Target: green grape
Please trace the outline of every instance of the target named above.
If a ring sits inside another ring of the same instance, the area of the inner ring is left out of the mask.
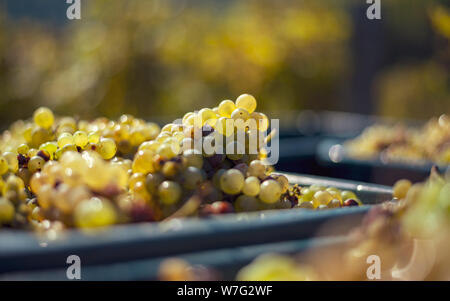
[[[259,198],[265,203],[272,204],[276,202],[280,199],[282,192],[282,188],[280,184],[275,180],[265,180],[261,185],[260,188]]]
[[[22,144],[17,147],[17,153],[20,154],[25,155],[27,154],[29,150],[29,146],[26,144]]]
[[[297,207],[299,208],[310,209],[314,209],[314,206],[312,201],[306,201],[299,203]]]
[[[74,212],[74,220],[76,225],[81,228],[85,228],[102,227],[114,224],[117,219],[117,215],[113,205],[106,199],[95,197],[87,200],[82,201],[75,207]]]
[[[139,146],[138,150],[150,150],[156,153],[157,149],[159,148],[161,144],[159,142],[152,140],[154,141],[148,141],[144,142]]]
[[[198,113],[199,118],[200,116],[201,124],[202,126],[206,124],[211,125],[209,126],[214,126],[217,120],[217,116],[212,110],[208,108],[203,108],[205,109],[201,109]]]
[[[230,118],[232,113],[236,108],[236,106],[233,101],[229,100],[224,100],[219,104],[218,109],[218,113],[223,117]]]
[[[39,126],[40,127],[47,129],[49,128],[53,125],[54,121],[54,117],[53,112],[49,109],[45,107],[39,107],[34,113],[33,117],[35,124]]]
[[[350,191],[345,190],[341,192],[341,196],[343,201],[345,201],[349,199],[355,199],[356,201],[357,197],[356,194],[351,191]]]
[[[183,176],[184,180],[183,185],[186,189],[195,189],[199,184],[203,182],[205,177],[203,172],[201,169],[191,166],[190,166],[184,171]]]
[[[190,125],[187,123],[187,119],[194,115],[194,113],[193,112],[189,112],[185,114],[182,119],[182,124],[185,125]]]
[[[28,186],[30,181],[31,177],[32,174],[28,168],[26,168],[22,167],[21,169],[20,167],[17,173],[17,176],[21,178],[25,185],[26,186]]]
[[[275,174],[271,174],[272,177],[281,185],[282,189],[282,193],[285,193],[289,188],[289,182],[287,178],[283,175]]]
[[[0,154],[0,176],[8,172],[9,168],[7,160],[2,156]]]
[[[341,206],[341,201],[338,199],[335,198],[333,199],[326,205],[330,208],[337,208]]]
[[[130,190],[133,189],[135,184],[140,181],[144,181],[146,177],[145,178],[145,174],[141,173],[133,173],[129,179],[128,180],[128,186]]]
[[[234,125],[233,127],[234,121],[230,118],[224,117],[220,117],[217,121],[215,126],[215,130],[222,135],[226,137],[229,137],[234,134]]]
[[[213,183],[213,184],[216,188],[220,189],[220,180],[221,176],[227,171],[224,169],[218,169],[214,174],[212,179]]]
[[[231,115],[231,118],[236,121],[236,120],[240,119],[244,121],[245,121],[250,117],[249,112],[242,108],[238,108],[234,110]]]
[[[236,169],[230,169],[223,173],[223,174],[220,178],[220,186],[222,191],[228,194],[233,195],[239,194],[242,190],[244,186],[244,177],[242,173],[238,170]]]
[[[88,138],[88,142],[93,144],[97,144],[100,140],[100,136],[99,134],[95,132],[91,132],[90,134],[89,132]]]
[[[75,144],[76,145],[80,147],[84,147],[89,141],[88,142],[88,137],[86,133],[83,131],[78,131],[73,134],[73,140]]]
[[[317,207],[321,205],[328,205],[328,204],[333,198],[333,197],[329,192],[325,191],[318,191],[314,194],[313,201],[313,202],[316,208]]]
[[[77,152],[78,150],[76,146],[77,145],[71,144],[67,144],[61,149],[62,153],[69,152],[67,151]]]
[[[15,213],[15,209],[13,204],[7,199],[2,197],[0,197],[0,225],[4,224],[8,224],[12,222],[14,218]]]
[[[259,194],[260,190],[260,182],[258,178],[253,176],[249,176],[251,177],[246,178],[244,184],[243,190],[242,190],[245,195],[250,196],[256,196]]]
[[[314,184],[310,186],[309,189],[315,192],[321,191],[326,189],[326,187],[318,184]]]
[[[132,164],[132,169],[134,173],[138,173],[147,174],[153,172],[154,172],[154,166],[153,162],[154,152],[150,150],[140,150],[135,156],[135,157]]]
[[[45,163],[45,160],[39,156],[35,156],[31,158],[28,163],[28,167],[29,171],[33,173],[37,171],[40,171]]]
[[[198,152],[200,151],[194,149],[190,149],[183,152],[183,156],[185,157],[187,162],[187,166],[192,166],[200,169],[203,165],[203,158],[201,152]]]
[[[43,144],[39,147],[40,150],[44,150],[48,152],[49,153],[51,158],[54,158],[55,152],[56,152],[58,148],[57,143],[53,142],[47,142]]]
[[[412,185],[411,181],[410,181],[406,179],[403,179],[396,182],[393,187],[393,196],[396,198],[401,199],[405,198],[408,192]]]
[[[158,188],[163,181],[164,181],[164,177],[161,174],[157,173],[150,173],[146,176],[145,183],[147,190],[150,194],[154,194],[157,193]]]
[[[170,205],[176,203],[180,198],[182,193],[182,189],[178,183],[171,181],[164,181],[159,185],[158,189],[158,193],[161,203],[166,205]]]
[[[40,145],[53,139],[53,137],[51,133],[46,129],[40,127],[33,130],[31,136],[31,143],[33,147],[39,147]]]
[[[307,201],[312,201],[313,197],[315,193],[316,192],[306,187],[305,187],[301,189],[301,193],[304,200]]]
[[[117,149],[117,147],[113,139],[109,138],[102,138],[99,143],[98,146],[98,152],[102,157],[103,159],[107,160],[113,158],[116,153]]]
[[[158,154],[163,157],[169,159],[179,154],[180,148],[179,144],[174,144],[170,142],[169,143],[165,143],[161,144],[157,151]]]
[[[11,172],[17,172],[19,165],[17,157],[18,156],[14,153],[10,152],[7,152],[3,153],[3,158],[7,161],[8,167]]]
[[[259,203],[258,199],[253,196],[245,195],[240,195],[236,200],[234,205],[237,212],[248,212],[255,211],[259,210],[260,206],[260,201]]]
[[[256,100],[252,95],[248,94],[243,94],[239,96],[236,101],[236,107],[239,108],[244,109],[249,113],[251,113],[255,111],[257,104]]]
[[[61,134],[60,134],[57,140],[57,143],[59,148],[63,148],[65,145],[69,144],[73,144],[73,136],[69,133],[65,132]]]
[[[262,179],[265,178],[266,174],[266,167],[262,161],[258,160],[254,160],[250,162],[247,172],[250,176],[254,176],[260,178],[258,179]]]
[[[3,192],[2,190],[3,195],[6,195],[8,191],[14,191],[16,192],[23,191],[25,187],[24,183],[22,179],[14,175],[10,175],[7,179],[4,186],[3,187]]]

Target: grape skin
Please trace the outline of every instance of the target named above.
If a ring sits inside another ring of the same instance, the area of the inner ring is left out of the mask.
[[[223,174],[220,178],[220,186],[222,190],[222,191],[228,194],[233,195],[239,194],[241,192],[244,185],[244,177],[241,172],[235,169],[230,169],[223,173]]]

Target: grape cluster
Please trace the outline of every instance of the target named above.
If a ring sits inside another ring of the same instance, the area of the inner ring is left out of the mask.
[[[291,189],[291,193],[296,197],[298,201],[297,207],[301,208],[316,209],[320,210],[324,209],[344,207],[358,206],[362,204],[361,202],[354,192],[347,190],[341,190],[335,187],[328,187],[320,185],[314,184],[310,186],[300,187],[296,185]]]
[[[395,126],[383,125],[375,125],[368,128],[358,137],[350,141],[346,142],[346,149],[351,157],[364,159],[378,157],[383,161],[405,161],[408,163],[414,163],[433,162],[444,165],[450,163],[450,116],[444,114],[437,118],[432,118],[426,124],[419,128],[410,128],[400,124]]]
[[[0,225],[41,230],[57,230],[69,227],[88,228],[107,226],[111,224],[150,221],[159,221],[176,217],[200,216],[274,209],[304,208],[319,209],[358,205],[359,201],[352,192],[313,185],[309,187],[290,186],[287,177],[273,172],[273,168],[266,161],[268,142],[273,135],[266,136],[265,132],[269,129],[269,120],[265,114],[256,111],[257,103],[255,97],[244,93],[234,101],[224,100],[215,108],[187,113],[179,122],[169,123],[161,128],[153,123],[149,123],[125,114],[117,121],[101,118],[92,121],[76,120],[70,117],[57,117],[47,108],[36,109],[32,121],[18,121],[0,136],[0,146],[3,153],[0,157],[0,186],[2,195],[0,203]]]

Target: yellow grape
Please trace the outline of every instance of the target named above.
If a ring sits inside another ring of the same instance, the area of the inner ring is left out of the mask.
[[[233,101],[229,100],[224,100],[219,104],[218,109],[218,113],[223,117],[225,117],[230,118],[232,113],[236,108],[236,106]]]
[[[251,113],[255,111],[257,104],[256,100],[252,95],[248,94],[243,94],[239,96],[236,101],[236,107],[239,108],[245,109],[248,113]]]
[[[49,109],[45,107],[41,107],[35,111],[33,117],[35,124],[39,126],[40,127],[47,129],[51,127],[53,125],[54,121],[54,117],[53,112]]]

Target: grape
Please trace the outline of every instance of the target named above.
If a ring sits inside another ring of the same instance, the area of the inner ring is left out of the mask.
[[[166,205],[170,205],[175,203],[180,199],[182,192],[182,190],[179,184],[175,182],[171,181],[164,181],[159,185],[158,189],[158,193],[161,203],[165,204]]]
[[[53,142],[47,142],[43,144],[39,147],[40,150],[44,150],[48,152],[51,158],[54,158],[54,155],[58,148],[57,143]]]
[[[15,213],[15,209],[13,205],[9,200],[2,197],[0,197],[0,225],[4,224],[8,224],[13,221]]]
[[[302,198],[306,201],[312,201],[315,191],[308,189],[310,188],[305,187],[301,189]]]
[[[84,147],[89,141],[88,142],[88,137],[86,133],[83,131],[76,131],[73,135],[73,140],[75,144],[76,145],[80,147]]]
[[[29,171],[33,173],[37,171],[40,171],[44,164],[45,164],[45,160],[39,156],[33,156],[28,163],[28,167]]]
[[[245,195],[241,195],[236,199],[234,207],[237,212],[248,212],[255,211],[259,210],[260,204],[260,203],[257,198],[253,196]]]
[[[408,192],[412,185],[411,181],[410,181],[406,179],[403,179],[396,182],[393,187],[393,196],[396,198],[401,199],[405,198]]]
[[[245,180],[243,189],[243,193],[248,196],[256,196],[259,194],[260,190],[260,182],[258,178],[253,176],[251,176],[246,179]]]
[[[220,189],[220,179],[221,177],[225,172],[227,170],[223,169],[218,169],[214,174],[212,179],[214,187]]]
[[[333,198],[333,197],[329,192],[325,191],[318,191],[314,194],[313,201],[313,202],[316,208],[317,207],[321,205],[327,205]]]
[[[240,193],[244,185],[244,177],[241,172],[235,169],[230,169],[223,173],[223,174],[220,178],[220,186],[222,191],[226,193],[231,195],[235,195]]]
[[[236,108],[236,107],[233,101],[229,100],[224,100],[219,104],[218,109],[218,113],[223,117],[225,117],[230,118],[232,113]]]
[[[26,155],[27,154],[29,150],[29,146],[26,144],[22,144],[18,146],[17,149],[18,154]]]
[[[188,189],[195,189],[199,184],[203,182],[205,177],[203,171],[195,167],[190,166],[184,171],[183,175],[184,179],[183,186]]]
[[[259,197],[264,203],[272,204],[276,202],[280,199],[282,192],[282,187],[277,181],[269,179],[271,180],[264,181],[260,186],[260,190]]]
[[[282,193],[285,193],[289,188],[289,184],[288,180],[284,175],[272,174],[271,173],[271,177],[272,177],[281,185],[282,189]]]
[[[265,177],[266,167],[262,161],[258,160],[254,160],[250,162],[249,166],[248,171],[247,171],[250,176],[254,176],[259,178],[260,179],[266,178]]]
[[[14,191],[16,192],[23,191],[25,187],[24,183],[22,179],[14,175],[10,175],[7,179],[3,187],[3,192],[2,190],[3,195],[6,195],[8,191]]]
[[[136,183],[131,191],[134,197],[134,199],[141,200],[143,200],[147,202],[151,200],[151,196],[148,191],[144,182],[142,181],[140,181]]]
[[[2,156],[0,154],[0,175],[2,175],[6,173],[7,171],[8,173],[9,168],[7,160]]]
[[[49,141],[53,138],[51,133],[46,129],[42,128],[37,128],[32,131],[32,133],[31,142],[33,147],[37,147],[42,144]]]
[[[73,144],[73,136],[69,133],[65,132],[65,133],[60,134],[58,138],[57,143],[59,148],[63,148],[65,145],[69,144]]]
[[[239,96],[236,101],[236,107],[239,108],[245,109],[248,113],[253,113],[256,108],[257,104],[256,100],[252,95],[248,94],[243,94]]]
[[[86,228],[101,227],[110,225],[115,223],[117,219],[117,215],[113,206],[108,200],[103,198],[94,197],[92,198],[81,202],[75,207],[74,214],[74,220],[76,225],[81,228]]]
[[[98,133],[92,132],[90,134],[89,132],[88,138],[88,142],[94,144],[98,143],[100,140],[100,135]]]
[[[99,143],[98,146],[98,151],[102,158],[106,160],[109,159],[113,158],[116,153],[117,149],[117,147],[113,139],[109,138],[102,138]]]
[[[241,120],[245,121],[249,118],[249,114],[246,110],[241,108],[237,108],[232,112],[231,117],[235,121],[240,119]]]
[[[160,184],[164,181],[164,177],[161,175],[157,173],[149,173],[146,178],[145,180],[145,184],[147,189],[150,194],[155,194],[157,191]]]
[[[326,187],[318,184],[314,184],[310,186],[309,189],[315,192],[322,191],[326,189]]]
[[[357,199],[357,196],[351,191],[350,191],[345,190],[341,192],[341,197],[343,201],[347,200],[348,199]]]
[[[9,170],[13,172],[17,172],[19,165],[17,157],[17,155],[11,152],[5,152],[4,154],[3,152],[3,157],[7,162]]]
[[[190,149],[192,150],[187,150],[183,152],[183,156],[185,157],[187,161],[187,165],[199,168],[202,168],[203,164],[203,158],[200,152],[194,149]]]
[[[148,141],[144,142],[140,145],[138,150],[150,150],[156,153],[157,149],[159,148],[161,144],[159,142],[152,140],[154,141]]]
[[[61,150],[61,154],[62,154],[69,151],[76,152],[78,151],[77,147],[73,144],[66,144]]]
[[[217,132],[226,137],[229,137],[234,134],[234,129],[233,125],[234,123],[232,119],[230,118],[224,117],[220,117],[217,121],[215,125],[215,130],[216,128]]]
[[[333,199],[328,203],[328,207],[331,208],[337,208],[341,206],[341,201],[338,199],[335,198]]]
[[[168,143],[164,143],[158,148],[157,152],[159,155],[165,158],[169,159],[179,154],[180,148],[178,144]]]
[[[53,125],[54,121],[54,116],[51,110],[45,107],[41,107],[35,111],[33,117],[35,124],[39,126],[40,127],[47,129],[51,127]]]
[[[147,174],[154,171],[154,167],[153,160],[154,154],[152,151],[148,150],[141,150],[136,154],[132,164],[132,169],[134,173],[138,173]]]
[[[214,126],[217,120],[217,116],[212,110],[208,108],[203,108],[205,109],[201,109],[198,113],[199,118],[200,117],[201,122],[201,126],[207,124],[211,126]]]

